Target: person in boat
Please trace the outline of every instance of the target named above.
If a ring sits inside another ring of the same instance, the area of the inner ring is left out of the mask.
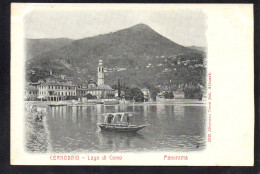
[[[111,114],[108,115],[107,123],[110,124],[112,123],[112,120],[114,116]]]
[[[126,116],[127,122],[127,126],[129,126],[130,119],[128,113]]]
[[[117,123],[121,123],[121,120],[122,116],[123,115],[119,114],[117,116],[117,122],[115,123],[119,122]]]

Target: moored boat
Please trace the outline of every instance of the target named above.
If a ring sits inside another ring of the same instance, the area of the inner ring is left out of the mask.
[[[134,116],[131,114],[133,113],[123,112],[119,112],[117,113],[107,113],[103,114],[104,118],[104,122],[103,123],[99,123],[97,124],[100,128],[102,131],[106,131],[123,132],[137,132],[147,126],[145,125],[130,125],[130,117]]]
[[[59,103],[51,103],[47,105],[53,107],[58,106],[67,106],[67,103],[61,102],[57,102]]]
[[[117,100],[113,100],[109,101],[104,101],[104,104],[107,105],[114,105],[119,104],[119,101]]]

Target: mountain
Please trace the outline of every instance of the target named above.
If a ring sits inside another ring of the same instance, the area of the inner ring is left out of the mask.
[[[188,48],[200,51],[206,52],[206,48],[205,47],[193,46],[189,46]]]
[[[62,46],[62,44],[55,48],[47,52],[43,52],[27,61],[27,70],[34,69],[38,69],[39,72],[44,72],[45,74],[51,69],[54,73],[63,74],[84,79],[83,81],[91,79],[96,80],[96,71],[98,60],[102,59],[106,68],[110,69],[116,67],[120,69],[121,68],[120,72],[116,71],[107,72],[105,82],[112,85],[118,77],[122,78],[126,81],[137,86],[145,86],[144,83],[148,83],[149,81],[155,85],[160,84],[165,85],[164,81],[169,81],[169,78],[162,74],[162,71],[166,69],[176,69],[176,67],[168,67],[169,64],[174,65],[178,56],[182,56],[183,59],[195,57],[200,61],[199,59],[203,59],[203,52],[198,50],[188,48],[178,44],[161,35],[145,24],[140,24],[114,32],[72,41],[70,39],[70,43]],[[32,53],[37,53],[37,49],[41,46],[29,47],[28,50],[33,50]],[[183,70],[182,70],[184,74],[178,74],[180,80],[184,83],[180,76],[191,76]],[[194,81],[200,77],[201,76],[194,77]],[[148,70],[146,66],[150,66]],[[165,58],[171,58],[168,60]]]
[[[85,64],[85,62],[89,61],[94,63],[93,60],[103,59],[105,62],[116,59],[120,59],[137,60],[142,60],[150,57],[159,56],[170,56],[178,54],[189,53],[197,53],[201,51],[188,48],[175,43],[161,35],[156,32],[148,26],[144,24],[138,24],[138,25],[112,33],[77,40],[68,45],[64,46],[59,49],[52,48],[53,50],[38,56],[39,59],[47,59],[52,58],[61,59],[65,59],[76,64],[81,65]],[[36,51],[38,49],[32,48],[32,50]]]
[[[72,39],[64,38],[60,38],[56,39],[26,39],[26,58],[27,60],[39,56],[44,53],[54,50],[56,50],[66,45],[67,45],[71,44],[73,40]]]

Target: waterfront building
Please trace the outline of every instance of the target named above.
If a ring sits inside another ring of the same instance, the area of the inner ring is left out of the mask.
[[[38,83],[30,83],[26,85],[25,90],[25,100],[28,100],[33,101],[37,100],[38,95],[38,91],[39,93],[37,86],[40,84]]]
[[[72,78],[67,77],[64,75],[58,76],[60,75],[54,75],[52,71],[50,69],[50,73],[49,75],[45,80],[41,79],[36,83],[32,83],[28,84],[25,88],[25,99],[28,100],[54,101],[70,100],[73,99],[87,97],[87,94],[90,94],[98,99],[110,99],[115,97],[115,90],[113,89],[108,85],[104,84],[104,72],[103,61],[99,60],[98,66],[97,70],[98,70],[97,74],[98,78],[97,79],[97,84],[95,81],[91,80],[89,81],[87,86],[78,85],[78,86],[74,85],[72,82]]]
[[[85,86],[78,86],[76,90],[76,96],[82,98],[82,97],[86,97],[88,90],[89,89]]]
[[[88,89],[86,91],[87,95],[88,93],[92,95],[92,96],[96,96],[97,99],[110,98],[116,97],[115,96],[115,90],[114,90],[108,85],[103,84],[99,85],[98,85],[92,80],[91,79],[88,83]]]
[[[45,82],[41,80],[40,79],[39,84],[37,87],[39,92],[38,95],[38,99],[42,101],[46,101],[48,98],[48,92],[46,82]]]
[[[141,90],[144,95],[144,100],[145,102],[149,101],[151,97],[150,98],[150,93],[149,89],[145,88],[141,89]]]
[[[77,86],[64,83],[49,83],[41,82],[38,86],[39,93],[38,98],[40,100],[57,101],[65,100],[70,99],[72,99],[76,97],[76,87]]]
[[[185,97],[185,95],[183,91],[173,91],[174,99],[184,99]]]

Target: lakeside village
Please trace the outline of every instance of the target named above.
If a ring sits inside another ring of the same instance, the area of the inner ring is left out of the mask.
[[[129,88],[131,89],[121,87],[120,81],[118,79],[118,88],[116,89],[111,88],[110,86],[104,83],[105,74],[104,71],[103,61],[99,59],[97,70],[97,83],[93,80],[89,80],[87,84],[85,85],[80,84],[80,85],[73,84],[71,80],[67,78],[62,75],[56,75],[52,73],[51,69],[49,75],[46,79],[41,79],[34,83],[30,82],[26,84],[25,91],[25,101],[50,101],[52,102],[69,101],[80,104],[88,103],[99,104],[117,104],[135,102],[161,102],[168,101],[185,100],[185,91],[160,91],[154,96],[148,88]],[[206,95],[201,95],[203,96],[198,100],[204,100]]]

